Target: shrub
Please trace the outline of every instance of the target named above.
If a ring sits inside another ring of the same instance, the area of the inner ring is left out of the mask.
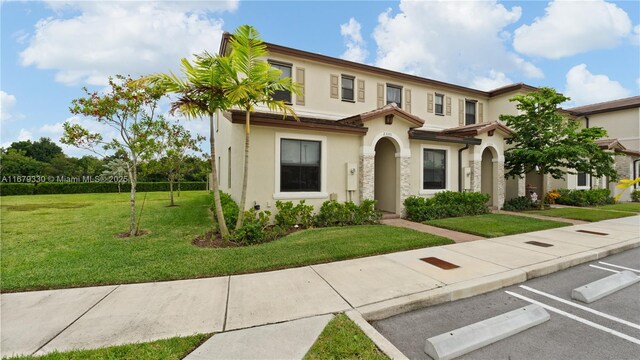
[[[524,196],[513,198],[505,202],[504,207],[503,205],[503,210],[510,211],[520,211],[532,209],[536,207],[535,203],[528,197]]]
[[[404,200],[406,218],[412,221],[423,222],[423,221],[450,217],[454,217],[484,214],[489,212],[489,208],[486,204],[491,197],[487,194],[472,192],[458,192],[447,191],[438,193],[431,198],[425,198],[417,196],[412,196]]]
[[[0,196],[19,195],[33,195],[35,188],[35,184],[31,183],[0,183]]]
[[[556,200],[561,196],[559,192],[555,190],[551,190],[553,191],[548,192],[545,197],[545,203],[550,204],[555,204]]]
[[[34,194],[67,194],[90,193],[113,193],[118,192],[118,184],[115,182],[46,182],[35,185]],[[136,186],[136,192],[142,192],[169,191],[169,182],[138,182]],[[180,182],[180,191],[201,190],[206,190],[207,186],[206,182]],[[123,183],[120,188],[121,192],[125,193],[130,191],[131,187],[131,183]],[[177,190],[177,185],[174,183],[174,191]]]
[[[630,195],[633,202],[640,202],[640,189],[635,189],[637,190],[633,190]]]
[[[305,201],[301,200],[298,205],[293,206],[293,202],[289,201],[284,202],[280,201],[276,201],[276,207],[278,212],[275,216],[276,225],[286,229],[292,228],[296,225],[306,228],[313,224],[313,205],[305,205]]]
[[[560,196],[556,201],[557,204],[576,206],[590,206],[610,204],[614,202],[610,195],[610,190],[606,189],[575,190],[564,189],[557,189]]]
[[[376,200],[364,200],[359,206],[350,201],[344,203],[340,203],[334,200],[330,200],[323,203],[315,219],[315,224],[320,227],[354,225],[377,224],[381,217],[381,213],[375,209]]]
[[[222,191],[219,191],[220,195],[221,205],[223,213],[224,218],[228,228],[232,231],[234,229],[237,221],[237,217],[239,212],[239,207],[230,195]],[[217,222],[214,200],[213,191],[210,194],[210,209],[212,210],[214,218]]]
[[[280,234],[279,229],[271,230],[269,229],[269,225],[271,213],[268,211],[256,211],[253,209],[249,211],[245,211],[245,218],[242,227],[235,229],[232,236],[234,241],[247,245],[259,244],[271,240]]]

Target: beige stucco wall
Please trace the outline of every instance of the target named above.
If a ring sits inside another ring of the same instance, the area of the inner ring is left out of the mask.
[[[499,116],[504,114],[509,115],[517,115],[518,111],[516,108],[516,102],[511,102],[508,100],[520,92],[511,92],[509,93],[503,94],[496,96],[490,98],[488,102],[489,103],[488,110],[489,121],[499,121]]]
[[[589,127],[601,127],[608,131],[607,138],[617,138],[627,149],[640,151],[640,108],[627,109],[589,115]],[[584,118],[580,118],[580,122],[584,127],[586,122]]]
[[[490,121],[487,116],[488,108],[488,98],[469,92],[445,90],[415,82],[407,81],[384,77],[371,72],[340,68],[336,66],[303,59],[296,58],[272,52],[267,59],[293,64],[292,72],[295,80],[296,68],[305,68],[305,105],[297,105],[294,95],[293,102],[293,107],[298,114],[326,118],[338,119],[373,110],[377,108],[377,83],[399,85],[403,87],[402,97],[403,101],[402,108],[407,109],[404,89],[411,89],[411,113],[416,115],[426,120],[425,126],[436,128],[449,128],[458,126],[459,99],[473,99],[483,104],[484,122]],[[330,74],[355,76],[356,92],[357,90],[357,80],[365,80],[365,102],[348,102],[340,100],[341,94],[337,100],[330,97]],[[451,115],[437,115],[427,112],[427,93],[434,94],[437,92],[451,97]]]
[[[279,199],[285,201],[292,201],[296,202],[303,199],[318,210],[324,201],[329,200],[330,194],[335,193],[339,202],[348,201],[346,162],[358,164],[362,137],[355,135],[351,135],[260,126],[252,126],[247,197],[247,208],[251,208],[255,203],[260,205],[261,210],[269,210],[275,213],[275,201]],[[280,137],[285,138],[318,140],[322,141],[321,192],[297,196],[289,193],[279,193],[277,178],[279,174],[279,160],[276,153],[277,144]],[[236,200],[240,199],[241,192],[243,153],[243,125],[233,123],[233,133],[241,135],[230,137],[238,149],[233,156],[232,179],[232,195]],[[352,201],[358,202],[358,191],[352,194]],[[223,179],[223,186],[226,185]]]

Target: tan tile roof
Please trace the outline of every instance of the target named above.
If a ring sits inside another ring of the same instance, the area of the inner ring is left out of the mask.
[[[497,129],[502,131],[508,134],[512,134],[514,130],[512,130],[500,121],[492,121],[494,122],[483,123],[468,125],[463,126],[454,128],[446,129],[441,132],[444,134],[448,134],[458,136],[474,136]]]
[[[625,109],[629,108],[633,108],[640,107],[640,96],[636,96],[627,98],[604,102],[577,107],[564,109],[574,115],[578,115],[579,116],[612,111]]]
[[[358,125],[362,126],[364,122],[371,120],[375,118],[383,117],[387,115],[392,114],[403,118],[419,127],[423,125],[425,121],[418,117],[407,112],[399,107],[394,102],[377,109],[352,116],[336,121],[342,124]]]

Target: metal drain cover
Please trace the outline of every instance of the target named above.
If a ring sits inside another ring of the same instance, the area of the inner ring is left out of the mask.
[[[459,266],[448,262],[444,260],[440,259],[436,257],[428,257],[426,258],[421,258],[420,260],[440,268],[445,270],[456,269],[454,268],[459,268]]]
[[[610,234],[607,233],[597,232],[596,231],[584,230],[583,230],[576,230],[576,232],[586,233],[589,234],[605,236]]]
[[[528,241],[524,243],[530,244],[535,246],[544,247],[551,247],[554,245],[550,244],[536,241]]]

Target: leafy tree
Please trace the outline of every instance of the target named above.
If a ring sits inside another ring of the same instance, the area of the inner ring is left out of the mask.
[[[47,164],[27,156],[23,150],[16,150],[15,148],[1,149],[0,147],[0,173],[3,177],[20,176],[31,176],[44,175],[44,169],[46,168]],[[8,181],[12,181],[14,179],[7,179]]]
[[[191,119],[208,116],[210,127],[210,158],[212,177],[212,188],[214,196],[214,206],[219,230],[223,238],[229,238],[229,231],[224,217],[220,197],[216,161],[214,127],[214,116],[218,110],[226,110],[230,108],[231,104],[226,96],[222,87],[222,78],[220,62],[220,58],[205,52],[195,56],[193,63],[186,59],[181,59],[181,71],[186,79],[182,79],[173,74],[152,74],[139,81],[157,86],[167,93],[177,94],[177,99],[171,103],[171,114],[177,113]]]
[[[170,206],[174,206],[174,184],[180,181],[184,173],[184,162],[188,151],[196,152],[200,152],[199,143],[206,139],[200,135],[194,136],[180,124],[171,124],[165,121],[159,129],[158,135],[159,141],[158,154],[163,157],[160,161],[154,162],[161,173],[164,173],[169,183],[169,194]]]
[[[55,156],[63,154],[61,146],[59,146],[49,138],[45,137],[41,137],[38,141],[33,142],[30,140],[15,142],[10,145],[9,149],[24,151],[25,155],[41,162],[50,162]]]
[[[51,176],[56,176],[78,177],[87,173],[82,172],[82,169],[78,165],[78,158],[69,157],[64,154],[58,154],[52,158],[46,166],[44,171],[46,175]]]
[[[121,184],[124,183],[127,178],[128,174],[128,165],[125,160],[116,158],[110,161],[103,166],[106,168],[101,174],[102,177],[106,177],[110,180],[116,180],[118,187],[118,192],[121,193]]]
[[[243,25],[235,30],[230,40],[230,54],[222,57],[220,63],[224,72],[223,85],[226,95],[234,105],[245,111],[245,142],[243,180],[238,219],[235,229],[241,229],[244,219],[249,171],[248,164],[250,145],[250,115],[258,104],[265,105],[269,110],[283,112],[283,118],[290,114],[298,119],[292,107],[288,105],[282,100],[275,100],[273,96],[275,92],[280,90],[289,91],[296,94],[301,93],[298,85],[294,83],[290,77],[281,78],[281,71],[273,67],[263,59],[268,55],[266,46],[262,41],[256,29],[248,25]]]
[[[548,174],[557,179],[562,179],[567,171],[572,174],[579,172],[585,172],[597,177],[607,176],[615,180],[617,175],[613,167],[614,161],[612,153],[605,152],[595,143],[596,139],[607,137],[607,132],[599,127],[579,129],[579,123],[564,116],[559,110],[559,104],[571,99],[558,93],[553,88],[542,87],[536,91],[514,96],[510,101],[516,101],[519,115],[501,115],[500,120],[505,122],[514,132],[511,138],[507,139],[506,143],[513,146],[505,151],[505,176],[520,177],[532,171],[536,171],[544,177]],[[545,183],[543,179],[540,199],[544,199],[546,192]],[[540,201],[540,208],[545,205]]]
[[[155,114],[158,102],[163,94],[160,89],[133,82],[131,77],[118,75],[114,78],[109,78],[109,90],[103,94],[90,92],[84,87],[85,97],[74,99],[70,108],[71,113],[82,115],[92,118],[99,123],[107,125],[115,129],[120,136],[106,143],[100,133],[93,133],[79,125],[66,122],[64,126],[64,134],[61,141],[66,144],[89,150],[103,157],[105,155],[98,150],[99,146],[106,151],[121,151],[127,154],[127,170],[131,184],[130,203],[130,216],[129,233],[131,237],[137,235],[135,207],[138,162],[149,157],[154,153],[157,143],[152,135],[157,133],[162,117]]]

